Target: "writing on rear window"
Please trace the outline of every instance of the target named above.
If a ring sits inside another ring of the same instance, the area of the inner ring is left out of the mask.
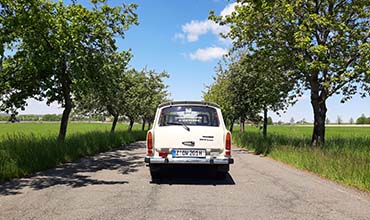
[[[181,125],[196,126],[212,126],[219,127],[219,120],[218,115],[216,109],[211,107],[205,106],[170,106],[172,107],[163,108],[160,115],[159,124],[161,126]]]

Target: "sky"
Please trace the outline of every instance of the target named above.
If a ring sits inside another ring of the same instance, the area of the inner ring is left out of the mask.
[[[126,0],[125,3],[134,3],[138,5],[136,12],[139,18],[139,26],[133,26],[128,30],[124,39],[118,39],[117,43],[120,50],[131,49],[133,56],[129,66],[138,69],[146,68],[169,72],[170,78],[164,81],[169,86],[170,98],[174,100],[201,100],[205,86],[212,84],[216,64],[231,46],[231,41],[221,38],[219,34],[227,32],[228,28],[220,26],[208,20],[209,11],[214,10],[217,15],[225,15],[231,12],[234,5],[233,1],[221,0],[188,0],[184,1],[178,0]],[[370,116],[370,98],[361,99],[358,95],[344,104],[340,103],[340,95],[329,98],[327,105],[328,109],[327,116],[331,122],[335,122],[338,116],[345,122],[351,118],[355,119],[362,114]],[[268,114],[276,121],[283,121],[288,122],[293,117],[295,121],[304,119],[309,122],[314,121],[308,91],[294,106],[290,107],[285,113],[281,112],[280,116],[271,112]],[[38,114],[61,113],[62,109],[55,102],[48,106],[43,102],[38,102],[34,100],[28,100],[28,107],[20,114]],[[117,4],[123,1],[110,0],[111,5]]]

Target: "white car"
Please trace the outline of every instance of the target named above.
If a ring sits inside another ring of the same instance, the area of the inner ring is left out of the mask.
[[[160,104],[157,110],[152,129],[147,132],[147,151],[145,161],[149,166],[152,178],[156,178],[160,175],[161,168],[171,166],[178,164],[193,165],[201,165],[210,166],[219,179],[225,179],[226,175],[229,170],[229,164],[233,164],[234,160],[231,156],[231,133],[226,129],[220,108],[217,104],[205,102],[191,101],[179,101]]]

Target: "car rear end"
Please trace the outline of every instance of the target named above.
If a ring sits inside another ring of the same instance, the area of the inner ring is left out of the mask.
[[[225,176],[229,169],[229,164],[233,164],[233,159],[231,156],[231,136],[230,132],[226,130],[220,109],[215,104],[202,102],[172,102],[160,105],[157,111],[153,127],[147,134],[147,154],[144,162],[149,164],[152,176],[156,176],[162,167],[179,164],[186,165],[208,165],[213,167],[221,178]]]

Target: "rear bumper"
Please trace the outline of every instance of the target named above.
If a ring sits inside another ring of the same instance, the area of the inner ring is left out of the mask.
[[[166,158],[148,157],[149,156],[145,157],[145,163],[152,164],[225,164],[232,164],[234,163],[234,159],[232,158]]]

